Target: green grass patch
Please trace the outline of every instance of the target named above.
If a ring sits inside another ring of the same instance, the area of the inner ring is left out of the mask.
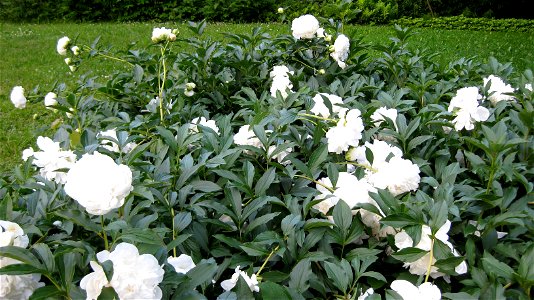
[[[187,38],[191,34],[182,24],[131,23],[115,24],[110,23],[88,24],[0,24],[0,102],[0,130],[4,133],[0,138],[0,171],[7,171],[20,162],[21,150],[35,144],[35,135],[46,134],[50,125],[58,116],[44,109],[43,105],[30,105],[24,110],[15,109],[8,99],[13,86],[20,85],[29,90],[38,85],[44,93],[52,89],[57,82],[64,82],[70,86],[74,84],[80,74],[89,73],[93,76],[103,77],[122,67],[119,63],[108,60],[93,60],[83,64],[77,72],[72,75],[61,57],[56,53],[56,41],[63,36],[68,36],[72,39],[77,38],[79,44],[90,44],[96,37],[101,36],[100,44],[109,45],[125,51],[129,47],[136,48],[136,42],[141,48],[151,43],[150,38],[153,27],[165,26],[180,29],[180,38]],[[510,61],[518,72],[528,68],[534,69],[534,37],[531,33],[513,32],[494,32],[451,30],[424,28],[416,28],[417,35],[408,42],[412,48],[426,49],[439,54],[436,58],[443,64],[465,57],[473,57],[482,62],[493,56],[502,62]],[[261,26],[271,35],[290,34],[290,24],[208,24],[204,36],[223,41],[225,32],[244,34],[250,33],[254,27]],[[385,44],[393,33],[392,26],[345,26],[345,33],[355,38],[363,37],[365,42],[373,44]]]

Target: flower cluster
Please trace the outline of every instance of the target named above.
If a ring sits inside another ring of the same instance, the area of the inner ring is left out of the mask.
[[[168,257],[167,262],[173,267],[176,272],[181,274],[185,274],[196,266],[191,257],[185,254],[181,254],[180,256],[176,257]]]
[[[483,79],[484,86],[489,85],[488,93],[490,94],[488,98],[494,106],[497,102],[504,101],[513,101],[514,97],[510,94],[514,92],[514,88],[512,88],[510,84],[506,84],[499,76],[491,75]]]
[[[153,43],[171,42],[176,40],[176,34],[178,34],[178,32],[175,28],[174,30],[163,27],[159,28],[154,28],[153,30],[151,39]]]
[[[102,154],[98,152],[94,152],[94,154],[86,154],[72,166],[67,174],[66,183],[64,188],[66,193],[86,209],[88,213],[95,215],[103,215],[114,209],[123,205],[125,199],[133,189],[132,184],[132,172],[128,166],[116,164],[111,157]]]
[[[256,274],[254,274],[249,277],[247,273],[243,271],[240,270],[240,266],[237,266],[234,273],[230,279],[225,280],[221,282],[221,286],[225,291],[229,291],[233,289],[237,283],[239,279],[240,276],[244,279],[252,292],[259,292],[258,279],[257,281]]]
[[[276,96],[279,91],[284,99],[288,96],[288,89],[290,93],[293,86],[289,77],[290,73],[292,76],[295,72],[289,70],[286,66],[281,65],[279,66],[274,66],[272,71],[270,72],[270,76],[273,81],[270,90],[272,98]]]
[[[442,277],[444,274],[438,271],[438,268],[434,266],[436,260],[431,251],[434,244],[431,234],[431,229],[428,225],[423,225],[422,228],[420,241],[417,245],[413,245],[413,239],[404,231],[398,232],[395,236],[395,246],[401,250],[410,247],[415,247],[425,251],[429,251],[427,254],[415,261],[405,263],[404,267],[409,267],[409,272],[418,275],[425,275],[428,271],[432,278]],[[442,225],[436,233],[435,238],[439,240],[449,247],[454,256],[460,256],[448,240],[448,232],[452,223],[448,220]],[[455,269],[456,273],[463,274],[467,272],[467,264],[462,261]]]
[[[112,252],[105,250],[100,252],[96,255],[98,262],[94,261],[89,262],[94,272],[86,275],[80,282],[80,287],[86,291],[88,300],[96,300],[104,287],[112,287],[119,297],[119,299],[162,299],[162,292],[158,285],[163,280],[164,270],[159,264],[157,259],[153,255],[147,254],[140,255],[138,250],[134,245],[127,243],[119,243]],[[113,265],[113,276],[109,281],[102,266],[97,263],[111,261]]]
[[[41,151],[34,151],[31,147],[23,151],[23,160],[27,160],[31,155],[34,158],[32,162],[35,166],[40,167],[39,171],[41,175],[48,180],[52,180],[62,184],[66,183],[66,176],[65,169],[70,169],[74,164],[76,160],[76,156],[73,151],[67,150],[62,150],[59,142],[54,142],[51,138],[39,136],[37,139],[37,145]]]
[[[40,282],[41,274],[27,274],[25,275],[0,275],[0,298],[8,300],[17,300],[22,299],[27,300],[33,293],[36,289],[45,285],[44,283]],[[26,248],[29,243],[29,239],[24,233],[23,229],[16,223],[8,221],[0,220],[0,247],[11,246]],[[7,257],[0,256],[0,268],[15,264],[20,264],[20,261]]]
[[[291,28],[293,36],[297,39],[311,39],[315,37],[317,32],[320,27],[319,22],[313,15],[304,15],[297,18],[292,21],[292,26]]]
[[[331,127],[327,132],[326,135],[328,142],[328,151],[339,154],[348,150],[350,146],[354,147],[358,145],[359,141],[362,137],[362,133],[364,129],[363,122],[361,118],[361,112],[357,109],[348,110],[344,109],[339,114],[339,118],[340,118],[335,127]]]
[[[463,129],[470,130],[474,129],[474,123],[484,121],[488,119],[490,114],[488,110],[485,107],[479,106],[478,100],[482,99],[482,95],[480,95],[477,87],[467,87],[459,89],[454,97],[452,98],[448,108],[448,111],[453,113],[456,117],[453,121],[455,129],[459,131]]]
[[[57,47],[56,47],[58,54],[63,55],[61,56],[66,56],[70,53],[75,57],[80,55],[81,51],[81,49],[77,46],[76,45],[71,47],[71,39],[66,36],[64,36],[57,41]],[[76,60],[70,57],[66,57],[64,60],[67,65],[72,72],[76,71],[78,67],[79,61]]]

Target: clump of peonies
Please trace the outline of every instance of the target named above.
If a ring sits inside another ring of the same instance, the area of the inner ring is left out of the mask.
[[[29,299],[35,290],[45,285],[44,283],[39,282],[41,274],[27,274],[23,275],[0,275],[0,299],[12,300]],[[0,247],[11,246],[25,248],[29,245],[29,240],[27,236],[19,225],[10,221],[0,220]],[[0,256],[0,268],[15,264],[20,264],[21,262],[15,259]]]
[[[416,286],[410,282],[405,280],[396,280],[391,283],[391,289],[398,293],[404,300],[441,300],[441,292],[437,286],[429,282],[425,282],[419,286]]]
[[[167,42],[167,41],[171,42],[176,40],[176,35],[177,31],[163,27],[159,28],[154,28],[153,30],[151,39],[153,43],[158,43]]]
[[[149,254],[144,254],[140,255],[138,250],[134,245],[127,243],[120,243],[115,247],[114,251],[110,252],[106,250],[100,252],[96,255],[98,262],[92,260],[90,263],[93,272],[84,276],[80,282],[80,287],[86,291],[88,300],[96,300],[104,287],[110,287],[114,289],[120,299],[162,299],[162,292],[158,285],[163,279],[164,271],[154,256]],[[98,263],[103,263],[107,261],[111,261],[113,265],[113,276],[109,282],[102,266]]]
[[[348,56],[350,48],[350,42],[346,35],[340,34],[336,39],[333,46],[331,47],[332,53],[330,54],[332,58],[336,61],[339,67],[343,69],[347,66],[345,62]]]
[[[272,71],[270,72],[270,76],[273,80],[270,90],[272,97],[276,97],[278,90],[284,99],[288,96],[288,90],[292,92],[291,90],[293,86],[289,78],[289,75],[295,73],[289,70],[286,66],[281,65],[279,66],[274,66]]]
[[[328,118],[330,116],[330,112],[324,101],[325,101],[324,97],[330,102],[333,114],[338,114],[343,108],[339,105],[343,104],[342,98],[336,95],[324,93],[318,93],[313,97],[314,105],[311,110],[312,113],[316,115],[324,118]]]
[[[478,100],[483,98],[478,91],[478,87],[466,87],[458,90],[455,96],[452,98],[448,108],[448,111],[453,113],[456,117],[453,121],[455,129],[458,131],[464,128],[470,130],[474,129],[474,123],[477,122],[486,121],[489,117],[490,113],[485,107],[479,106]]]
[[[489,82],[489,86],[488,93],[490,94],[488,98],[494,106],[497,102],[504,101],[513,101],[514,97],[508,94],[514,92],[514,88],[512,88],[510,84],[506,84],[499,76],[491,75],[483,79],[484,85],[485,87]]]
[[[418,188],[420,180],[420,171],[418,166],[410,161],[402,158],[402,152],[398,147],[389,145],[387,142],[374,139],[372,144],[367,142],[362,146],[351,149],[346,156],[347,160],[352,161],[357,161],[357,163],[365,168],[365,177],[373,187],[381,189],[386,189],[395,196],[410,191],[414,191]],[[367,158],[366,153],[367,149],[373,153],[373,159],[371,163]]]
[[[69,169],[73,166],[76,160],[76,156],[73,151],[67,150],[61,150],[59,142],[54,142],[51,138],[39,136],[37,139],[37,145],[40,150],[35,152],[31,147],[23,151],[22,159],[26,161],[29,157],[34,156],[32,163],[39,168],[40,175],[48,180],[52,180],[64,184],[66,183],[67,176],[64,170]]]
[[[10,95],[10,99],[14,106],[17,108],[21,109],[26,107],[27,100],[24,94],[25,92],[24,88],[21,86],[15,86],[12,90],[12,91]]]
[[[362,133],[364,129],[363,122],[361,118],[361,112],[357,109],[348,110],[344,109],[339,114],[340,118],[335,127],[332,127],[327,131],[326,136],[328,140],[328,151],[339,154],[348,150],[350,145],[354,147],[358,145],[359,141],[362,137]]]
[[[175,257],[168,257],[167,262],[174,268],[177,273],[185,274],[196,266],[192,259],[189,255],[183,254],[179,255],[181,256]]]
[[[108,130],[99,132],[97,135],[97,138],[101,138],[100,144],[106,149],[113,152],[118,153],[122,152],[121,151],[117,143],[111,140],[104,138],[110,138],[116,140],[118,140],[116,129],[110,129]],[[125,145],[122,150],[123,153],[127,153],[134,149],[137,145],[136,143],[130,142]]]
[[[66,183],[64,189],[67,194],[85,208],[88,213],[95,215],[103,215],[114,209],[123,205],[126,197],[133,190],[132,183],[132,173],[129,167],[125,165],[117,165],[111,157],[102,154],[98,152],[94,152],[94,154],[86,154],[72,166],[67,175]]]
[[[429,270],[429,274],[432,278],[436,278],[445,275],[438,271],[437,267],[434,266],[436,259],[432,256],[430,252],[434,243],[433,242],[431,236],[431,229],[428,225],[423,225],[422,228],[420,241],[417,245],[413,245],[413,239],[404,231],[398,232],[395,236],[395,245],[400,250],[411,247],[415,247],[425,251],[430,251],[426,255],[413,262],[408,262],[404,264],[405,267],[409,267],[409,272],[416,275],[425,275]],[[447,245],[455,256],[459,256],[457,252],[448,240],[448,232],[452,223],[448,220],[442,225],[436,233],[434,237]],[[467,272],[467,265],[465,261],[455,267],[455,272],[459,274],[463,274]]]
[[[218,134],[220,134],[219,129],[214,120],[208,120],[204,117],[199,117],[192,119],[189,125],[189,129],[193,132],[198,133],[199,131],[197,124],[198,125],[199,125],[210,128]]]
[[[69,48],[70,43],[71,43],[70,39],[66,36],[65,36],[61,38],[60,38],[57,43],[57,51],[60,55],[64,56],[67,55],[67,52]]]
[[[229,291],[233,289],[237,283],[239,279],[240,276],[244,279],[252,292],[259,292],[258,279],[257,281],[256,274],[254,274],[249,277],[247,273],[243,271],[240,270],[240,266],[236,266],[235,272],[230,279],[225,280],[221,282],[221,286],[225,291]]]
[[[291,29],[292,31],[292,35],[297,39],[311,39],[315,37],[317,32],[320,27],[319,25],[319,21],[312,15],[307,14],[299,17],[293,20]]]

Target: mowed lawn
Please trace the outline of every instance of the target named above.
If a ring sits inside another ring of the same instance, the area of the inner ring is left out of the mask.
[[[42,102],[28,105],[26,109],[15,109],[9,100],[9,95],[13,86],[21,85],[28,91],[39,85],[42,96],[52,90],[55,84],[65,82],[69,86],[75,85],[79,75],[89,73],[93,76],[104,76],[124,66],[114,61],[98,59],[83,64],[77,72],[72,75],[61,57],[56,53],[56,41],[63,36],[68,36],[79,44],[89,44],[100,35],[100,45],[110,45],[117,49],[126,49],[134,42],[133,49],[150,45],[150,38],[153,27],[178,28],[183,39],[191,35],[184,24],[162,23],[102,23],[93,24],[0,24],[0,133],[0,172],[7,171],[20,162],[22,150],[30,146],[35,146],[35,136],[50,134],[49,125],[60,116],[44,109]],[[409,41],[409,47],[429,50],[439,54],[436,59],[442,64],[464,57],[472,57],[481,62],[486,62],[489,56],[494,56],[501,62],[510,61],[517,72],[521,72],[527,68],[534,69],[534,37],[533,33],[464,31],[456,30],[439,30],[422,28],[414,30],[418,33]],[[281,34],[290,34],[290,24],[208,24],[203,37],[224,41],[224,32],[246,34],[251,33],[253,28],[261,25],[272,37]],[[345,26],[345,33],[353,38],[363,37],[365,42],[373,44],[385,44],[394,32],[392,26]]]

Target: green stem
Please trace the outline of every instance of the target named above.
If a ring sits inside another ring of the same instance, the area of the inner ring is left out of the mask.
[[[174,241],[176,238],[175,221],[175,215],[174,210],[171,206],[170,210],[172,218],[172,240]],[[177,257],[176,247],[173,247],[173,256],[176,257]]]
[[[491,189],[492,183],[494,179],[495,173],[495,162],[496,160],[494,156],[492,156],[492,160],[490,170],[490,174],[488,184],[487,183],[486,195],[489,194],[489,193]]]
[[[315,183],[325,188],[331,192],[332,193],[334,193],[335,190],[331,187],[327,186],[320,182],[314,180],[306,176],[302,175],[294,175],[297,177],[306,179]]]
[[[134,66],[135,65],[123,59],[115,57],[105,54],[104,54],[96,49],[93,49],[92,47],[85,45],[82,47],[87,50],[94,51],[92,50],[97,51],[97,55],[101,56],[105,58],[121,62],[129,64],[130,66]]]
[[[431,268],[433,264],[433,249],[435,238],[434,236],[431,241],[431,243],[430,256],[428,265],[425,279],[425,283],[428,282],[429,277],[431,272]]]
[[[102,236],[104,240],[105,246],[105,250],[108,250],[109,252],[109,246],[108,241],[107,234],[104,227],[104,218],[102,214],[101,216],[101,220],[102,232]]]
[[[163,67],[163,76],[160,83],[159,79],[160,79],[158,75],[159,89],[160,111],[160,119],[162,123],[163,121],[163,92],[165,87],[165,83],[167,74],[166,62],[165,57],[165,52],[167,45],[167,43],[162,49],[161,47],[161,52],[162,58],[161,65],[159,65]]]
[[[262,271],[266,265],[267,263],[274,254],[278,250],[280,246],[278,244],[271,252],[266,259],[256,274],[256,276],[259,276]]]

